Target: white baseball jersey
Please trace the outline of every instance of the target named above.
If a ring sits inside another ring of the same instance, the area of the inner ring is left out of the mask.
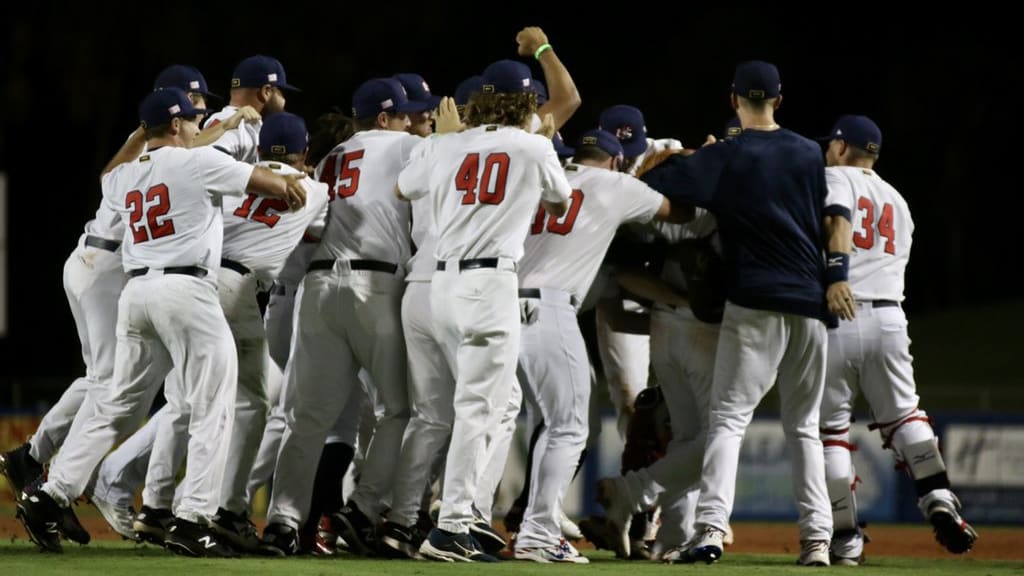
[[[650,222],[664,201],[664,196],[632,176],[602,168],[571,164],[564,169],[572,189],[568,213],[559,218],[548,215],[542,207],[537,210],[524,245],[524,255],[519,265],[518,273],[520,286],[527,288],[555,288],[571,293],[580,299],[586,295],[618,227],[625,222]]]
[[[853,249],[850,260],[849,281],[852,292],[857,300],[903,300],[905,269],[909,260],[914,225],[907,203],[898,192],[872,170],[847,166],[826,167],[827,196],[826,206],[841,206],[850,210],[853,233]]]
[[[221,212],[221,195],[242,195],[252,174],[253,166],[238,162],[223,153],[207,147],[188,149],[177,147],[160,147],[118,167],[102,177],[104,200],[110,209],[119,213],[126,226],[123,243],[125,271],[146,267],[159,269],[176,266],[203,266],[214,274],[220,265],[223,234],[223,222]]]
[[[323,230],[326,221],[328,198],[327,185],[308,178],[301,180],[306,192],[306,205],[297,212],[291,212],[285,200],[262,197],[252,193],[239,197],[225,199],[223,206],[224,222],[224,236],[223,257],[238,261],[252,270],[259,279],[269,282],[275,280],[282,269],[289,255],[299,242],[308,228]],[[299,170],[287,165],[276,162],[260,162],[257,166],[263,166],[280,175],[301,174]]]
[[[262,127],[262,120],[252,121],[243,120],[236,129],[227,131],[211,145],[239,161],[255,165],[258,160],[258,154],[259,134]],[[209,117],[204,123],[204,128],[213,126],[228,119],[238,111],[238,107],[231,105],[227,105],[223,109]]]
[[[394,190],[399,172],[407,162],[413,148],[423,140],[419,137],[402,131],[369,130],[359,132],[333,149],[317,166],[316,179],[328,185],[331,202],[328,222],[314,258],[353,259],[369,259],[404,265],[410,256],[409,222],[410,206],[395,196]]]
[[[124,234],[124,225],[119,214],[112,209],[106,202],[101,201],[94,218],[85,224],[85,233],[91,235],[107,239],[120,241]]]
[[[399,188],[407,198],[417,199],[434,190],[429,199],[438,233],[438,242],[434,255],[438,260],[504,257],[518,261],[523,255],[523,242],[540,199],[559,204],[568,199],[571,189],[549,139],[529,133],[517,127],[487,125],[430,139],[426,144],[430,149],[417,154],[399,177]]]
[[[683,149],[683,145],[678,139],[668,138],[657,139],[647,138],[647,149],[641,155],[637,157],[629,171],[630,175],[635,175],[636,172],[643,163],[644,160],[647,156],[655,154],[665,150],[679,150]]]

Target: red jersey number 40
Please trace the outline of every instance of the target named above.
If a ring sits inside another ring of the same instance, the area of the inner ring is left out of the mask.
[[[863,250],[868,250],[874,247],[875,239],[874,231],[876,226],[875,217],[876,207],[872,200],[866,197],[859,197],[857,201],[857,209],[864,212],[860,222],[860,228],[854,232],[853,239],[854,245]],[[885,238],[884,251],[889,254],[895,254],[895,237],[893,211],[893,205],[889,203],[884,203],[877,221],[877,230],[880,237]]]
[[[125,198],[125,208],[130,211],[129,224],[133,237],[134,244],[138,244],[174,234],[175,230],[173,220],[169,218],[164,218],[170,209],[168,187],[162,183],[149,188],[144,195],[139,189],[128,192]]]
[[[494,153],[488,154],[481,164],[480,153],[471,153],[466,156],[455,177],[455,188],[464,193],[461,201],[462,205],[472,205],[477,203],[497,205],[501,203],[505,196],[509,165],[509,155],[505,153]]]

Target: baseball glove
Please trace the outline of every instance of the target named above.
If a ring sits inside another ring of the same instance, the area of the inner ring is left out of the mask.
[[[659,386],[645,388],[637,397],[634,404],[634,413],[631,417],[627,429],[626,442],[622,457],[622,473],[647,467],[663,457],[671,436],[670,421],[666,404]]]

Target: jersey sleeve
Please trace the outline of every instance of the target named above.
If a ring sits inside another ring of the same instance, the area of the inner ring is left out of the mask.
[[[559,161],[556,153],[550,140],[538,136],[541,142],[542,157],[540,167],[541,199],[548,202],[559,203],[567,201],[572,192],[572,188]]]
[[[617,212],[622,216],[622,223],[636,222],[641,223],[650,222],[660,208],[665,198],[664,196],[641,181],[631,176],[623,174],[620,189],[621,193],[615,196],[619,203]]]
[[[208,146],[219,151],[237,160],[243,157],[244,151],[243,134],[244,121],[235,129],[227,130],[215,141]]]
[[[210,193],[231,196],[241,196],[245,193],[255,166],[237,161],[221,152],[208,147],[201,147],[192,150],[193,156],[192,160],[197,169],[205,190]]]
[[[324,183],[315,181],[307,177],[303,182],[307,192],[307,202],[306,209],[311,211],[312,217],[306,229],[307,234],[313,237],[317,238],[321,237],[327,222],[328,212],[328,186]]]
[[[690,156],[673,155],[641,177],[642,181],[674,202],[679,202],[714,209],[715,195],[722,173],[735,152],[734,145],[730,142],[722,142],[703,147]]]
[[[434,160],[434,139],[444,136],[438,136],[425,139],[420,142],[409,153],[408,162],[400,173],[398,180],[398,187],[403,197],[411,200],[423,197],[428,194],[431,170]]]
[[[840,215],[852,222],[854,195],[850,180],[839,168],[825,168],[825,181],[827,190],[824,214],[828,216]]]

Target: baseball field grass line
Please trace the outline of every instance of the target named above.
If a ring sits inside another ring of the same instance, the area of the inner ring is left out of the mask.
[[[587,552],[592,561],[591,565],[543,565],[512,561],[486,567],[464,564],[359,559],[347,556],[329,559],[306,557],[283,559],[248,558],[228,560],[208,560],[177,557],[153,546],[141,546],[128,543],[101,542],[87,547],[67,546],[63,555],[43,555],[29,542],[0,542],[0,573],[21,576],[49,576],[53,575],[96,576],[144,575],[149,576],[256,576],[324,576],[328,575],[361,576],[393,576],[405,575],[426,576],[487,574],[497,576],[517,576],[573,574],[582,575],[616,575],[628,573],[632,576],[663,575],[681,571],[692,573],[707,570],[717,576],[807,574],[807,568],[795,566],[796,557],[791,555],[727,554],[724,560],[715,566],[669,566],[653,563],[617,561],[607,552]],[[975,560],[968,556],[938,559],[879,558],[854,570],[858,576],[888,575],[971,576],[1021,575],[1024,570],[1024,563],[992,560]]]

